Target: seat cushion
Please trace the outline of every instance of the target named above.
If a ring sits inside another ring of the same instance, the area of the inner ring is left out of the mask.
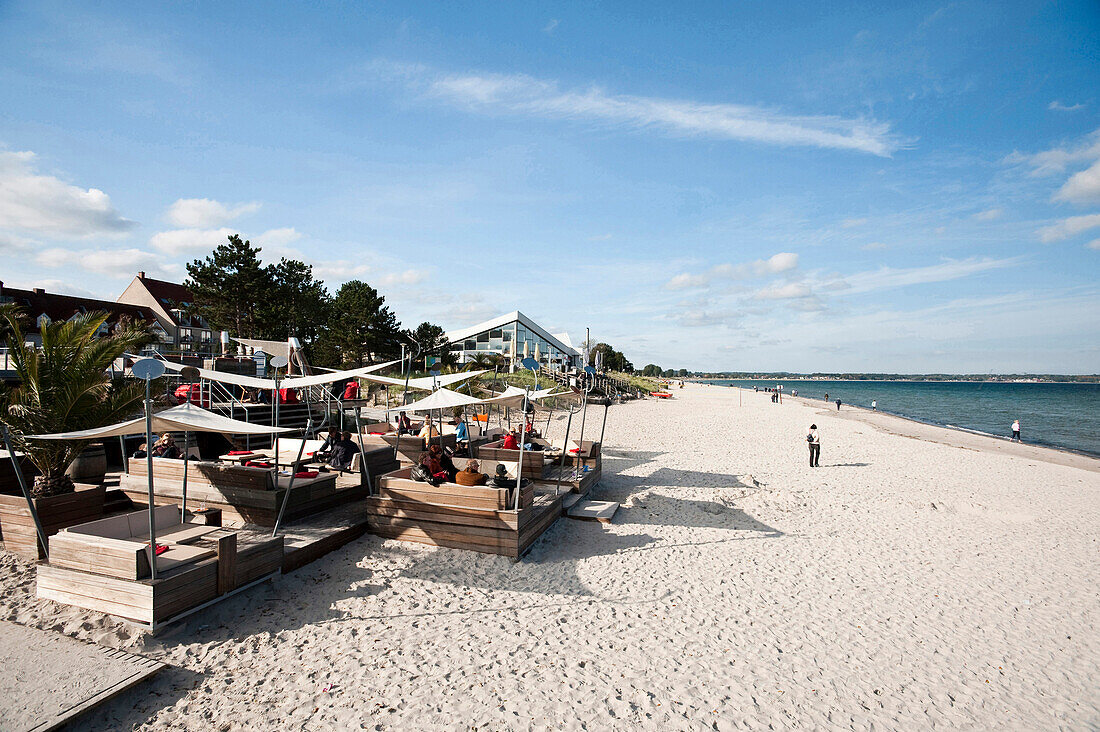
[[[158,531],[157,538],[158,544],[189,544],[221,527],[185,523],[166,529],[162,532]],[[148,532],[134,538],[139,541],[148,542]]]
[[[216,551],[180,544],[172,544],[166,551],[156,557],[158,572],[170,570],[189,563],[193,563],[209,557],[215,556]]]

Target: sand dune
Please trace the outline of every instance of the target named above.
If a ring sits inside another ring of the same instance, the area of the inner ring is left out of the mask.
[[[1100,481],[1094,460],[1071,465],[976,446],[907,438],[864,420],[795,400],[774,406],[765,394],[744,393],[741,408],[734,389],[689,385],[672,399],[612,407],[600,496],[624,504],[612,525],[560,520],[518,565],[499,557],[364,538],[291,575],[253,589],[152,638],[110,618],[33,599],[33,567],[1,553],[0,616],[145,653],[173,665],[151,684],[111,702],[83,723],[82,729],[585,729],[871,728],[875,727],[1089,728],[1100,724],[1100,544]],[[812,420],[822,429],[822,468],[809,469],[804,433]]]

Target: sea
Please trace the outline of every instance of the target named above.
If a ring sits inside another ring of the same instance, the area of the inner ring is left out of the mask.
[[[846,404],[869,408],[872,400],[877,400],[877,410],[927,423],[1008,438],[1011,434],[1011,425],[1014,419],[1021,420],[1022,441],[1100,457],[1100,383],[1027,383],[971,382],[766,380],[711,380],[717,385],[770,388],[782,383],[784,395],[797,391],[798,397],[840,399]]]

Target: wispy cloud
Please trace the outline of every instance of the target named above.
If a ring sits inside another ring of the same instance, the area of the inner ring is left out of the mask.
[[[949,260],[933,265],[911,268],[882,267],[878,269],[843,276],[835,285],[842,283],[848,285],[841,291],[846,295],[859,294],[914,285],[935,283],[959,279],[992,270],[1014,266],[1019,263],[1020,257],[998,259],[992,258],[970,258],[963,260]]]
[[[1004,213],[1003,208],[992,208],[974,214],[972,218],[975,220],[984,222],[993,221],[1002,217]]]
[[[788,115],[769,109],[754,106],[614,94],[596,87],[575,90],[562,88],[558,83],[520,74],[469,74],[434,77],[428,75],[419,81],[427,84],[426,91],[431,96],[472,111],[520,114],[546,118],[596,122],[638,129],[655,129],[669,134],[746,141],[785,146],[803,146],[863,152],[887,157],[901,147],[901,141],[891,132],[889,124],[865,119],[849,119],[833,116],[806,116]],[[407,78],[425,73],[415,67],[401,67],[401,73]]]
[[[840,226],[843,228],[854,228],[862,226],[868,222],[868,218],[848,218],[841,221]]]
[[[1049,226],[1041,228],[1038,233],[1042,242],[1048,243],[1067,239],[1094,228],[1100,227],[1100,214],[1091,214],[1066,218]]]
[[[1030,166],[1034,176],[1051,175],[1064,172],[1071,166],[1082,163],[1089,163],[1100,159],[1100,128],[1080,139],[1076,143],[1063,145],[1033,154],[1014,152],[1005,158],[1005,162]]]
[[[1070,105],[1066,105],[1059,100],[1053,100],[1048,106],[1048,110],[1066,112],[1077,111],[1085,108],[1086,105],[1082,103],[1078,103]]]
[[[735,265],[726,263],[717,265],[702,274],[681,273],[670,279],[665,285],[666,289],[677,290],[703,287],[716,280],[736,280],[782,273],[796,269],[799,262],[799,254],[782,251],[767,259],[763,259],[748,263]]]
[[[552,19],[543,27],[542,31],[548,34],[552,34],[557,27],[559,26],[560,22],[558,19]]]
[[[136,223],[125,218],[115,209],[106,193],[94,188],[84,189],[67,183],[54,176],[39,173],[36,169],[34,152],[15,152],[0,151],[0,228],[4,228],[45,234],[81,237],[125,235]]]
[[[212,199],[204,198],[181,199],[174,202],[167,211],[166,218],[172,225],[184,228],[200,229],[221,226],[247,214],[257,211],[262,204],[256,202],[228,205]]]
[[[37,265],[48,268],[59,268],[100,274],[110,277],[119,278],[132,277],[137,271],[142,270],[158,276],[169,278],[177,278],[183,276],[183,268],[177,264],[165,263],[163,255],[135,248],[109,249],[104,248],[76,250],[64,248],[49,248],[37,252],[34,258]]]
[[[1059,190],[1054,196],[1055,200],[1066,201],[1081,205],[1100,204],[1100,159],[1090,167],[1073,175]]]
[[[784,284],[775,284],[761,289],[754,293],[754,299],[763,300],[782,300],[809,297],[812,293],[810,286],[803,282],[792,282]]]
[[[1100,251],[1100,238],[1087,242],[1086,247],[1091,250]]]

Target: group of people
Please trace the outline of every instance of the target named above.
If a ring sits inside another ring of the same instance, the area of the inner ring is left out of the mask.
[[[459,469],[454,462],[452,451],[433,444],[421,455],[411,474],[413,480],[430,483],[437,486],[445,481],[464,486],[481,486],[488,485],[510,489],[515,487],[515,479],[508,476],[506,467],[502,464],[498,464],[492,477],[481,472],[479,460],[469,458],[463,468]],[[523,478],[523,484],[530,482]]]
[[[182,453],[175,443],[174,439],[170,433],[165,432],[154,442],[151,452],[153,457],[172,459],[177,459],[182,458]],[[145,458],[149,456],[150,452],[148,443],[142,443],[138,449],[130,458]]]

